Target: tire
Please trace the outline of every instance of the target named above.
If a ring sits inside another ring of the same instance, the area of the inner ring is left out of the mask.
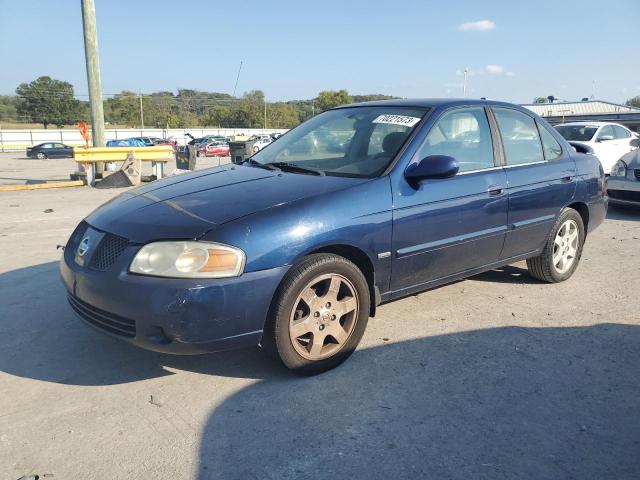
[[[47,155],[42,152],[38,152],[36,156],[38,159],[42,160],[47,159]]]
[[[576,210],[568,208],[561,212],[548,237],[542,253],[538,256],[527,260],[527,267],[530,275],[537,279],[550,283],[556,283],[564,281],[571,277],[579,264],[585,239],[585,230],[582,218]]]
[[[264,350],[280,361],[289,369],[298,375],[314,375],[334,368],[346,360],[353,352],[362,338],[368,321],[370,308],[370,293],[367,280],[357,266],[343,257],[332,254],[314,254],[306,257],[289,271],[278,288],[270,309],[261,344]]]

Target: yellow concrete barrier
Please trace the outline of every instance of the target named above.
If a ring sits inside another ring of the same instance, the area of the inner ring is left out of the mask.
[[[167,145],[160,145],[162,146],[140,147],[91,147],[87,148],[77,147],[73,147],[73,155],[76,162],[82,165],[86,173],[88,185],[94,186],[96,177],[96,163],[101,162],[123,162],[131,157],[141,161],[148,161],[152,162],[152,170],[157,179],[163,178],[164,174],[164,163],[171,161],[175,159],[173,146]]]
[[[174,151],[172,146],[168,145],[160,145],[162,146],[139,147],[91,147],[87,148],[79,147],[74,147],[73,150],[74,159],[79,163],[110,162],[125,161],[130,153],[134,153],[135,157],[142,161],[165,162],[174,160]]]

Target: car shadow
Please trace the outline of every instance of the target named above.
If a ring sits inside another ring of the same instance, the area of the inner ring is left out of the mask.
[[[195,356],[177,356],[146,351],[115,338],[105,335],[82,322],[72,311],[66,300],[66,293],[59,277],[58,262],[51,262],[0,274],[0,303],[3,307],[0,314],[0,370],[15,376],[62,384],[95,386],[128,383],[174,374],[167,368],[237,377],[261,379],[267,376],[273,377],[273,364],[266,362],[264,354],[258,347],[242,350]],[[215,365],[221,363],[225,365],[224,372],[217,371]],[[288,375],[283,370],[275,375]]]
[[[607,213],[606,219],[609,220],[637,221],[640,221],[640,208],[636,207],[619,206],[611,205],[610,203]]]
[[[56,261],[0,274],[0,370],[15,376],[63,384],[91,386],[119,384],[172,375],[170,368],[228,377],[258,380],[224,400],[210,415],[199,436],[198,479],[305,478],[440,478],[623,479],[640,477],[640,326],[605,324],[575,328],[494,328],[440,335],[360,349],[341,367],[316,377],[298,378],[268,360],[258,348],[193,357],[177,357],[144,351],[101,334],[81,323],[67,307]]]
[[[358,350],[346,363],[334,370],[312,378],[267,378],[232,395],[213,411],[202,433],[198,479],[328,479],[332,478],[395,479],[633,479],[640,478],[640,375],[640,326],[604,324],[584,328],[496,328],[429,337]]]
[[[469,278],[469,280],[476,280],[497,283],[540,284],[545,283],[532,277],[528,272],[527,268],[514,265],[508,265],[497,268]]]

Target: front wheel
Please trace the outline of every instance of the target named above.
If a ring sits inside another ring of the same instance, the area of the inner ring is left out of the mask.
[[[364,333],[369,316],[370,296],[367,281],[358,267],[345,258],[331,254],[315,254],[307,257],[289,271],[279,288],[270,311],[262,342],[263,348],[276,357],[288,368],[298,374],[311,375],[329,370],[343,362],[353,353]]]
[[[527,266],[530,274],[540,280],[551,283],[561,282],[571,277],[578,265],[581,255],[585,238],[585,228],[580,214],[575,210],[568,208],[563,211],[558,218],[548,238],[542,253],[538,256],[527,260]]]

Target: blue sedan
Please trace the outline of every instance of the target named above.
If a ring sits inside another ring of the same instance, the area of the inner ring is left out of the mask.
[[[607,207],[603,169],[595,156],[578,153],[546,122],[528,110],[507,103],[469,100],[391,100],[344,106],[324,112],[292,130],[243,163],[199,171],[158,181],[126,192],[97,209],[79,224],[67,243],[60,269],[72,309],[91,326],[148,349],[175,354],[192,354],[259,345],[296,373],[315,374],[342,363],[356,348],[377,305],[524,259],[532,276],[549,283],[567,280],[576,271],[587,235],[603,221]]]

